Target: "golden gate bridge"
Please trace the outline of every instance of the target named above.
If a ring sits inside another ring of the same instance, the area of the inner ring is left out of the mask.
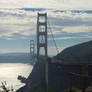
[[[47,60],[45,68],[46,72],[45,70],[45,77],[47,89],[49,84],[48,75],[48,69],[49,71],[48,67],[49,69],[48,64],[49,64],[48,57],[48,27],[51,33],[52,39],[54,43],[54,45],[56,49],[57,53],[59,53],[59,51],[56,43],[54,37],[52,29],[52,27],[51,27],[49,22],[47,18],[47,13],[38,13],[37,20],[37,38],[36,36],[37,40],[36,38],[37,42],[37,62],[39,62],[41,57],[40,58],[41,54],[41,50],[44,50],[44,54],[43,55],[46,62]],[[75,61],[77,62],[73,61],[75,62],[64,62],[60,60],[51,59],[50,62],[56,64],[54,63],[58,64],[57,63],[61,65],[62,67],[63,65],[63,70],[65,78],[66,78],[65,80],[67,80],[67,73],[68,74],[69,74],[74,77],[78,80],[78,78],[81,78],[82,83],[79,83],[82,89],[82,92],[85,92],[85,90],[87,86],[87,80],[88,78],[92,78],[92,77],[90,74],[89,76],[88,69],[91,65],[92,68],[92,63],[90,62],[82,62],[84,61],[79,62]],[[34,59],[35,46],[34,48],[35,44],[34,46],[34,40],[31,40],[30,43],[30,50],[31,60],[33,56]],[[76,66],[80,68],[80,74],[74,67]],[[55,76],[57,76],[56,74]],[[72,81],[74,81],[73,79]]]

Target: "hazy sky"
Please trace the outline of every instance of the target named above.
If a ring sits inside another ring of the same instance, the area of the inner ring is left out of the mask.
[[[27,8],[48,8],[63,9],[92,9],[92,0],[0,0],[0,7],[3,8],[24,8],[22,7]]]
[[[29,52],[29,48],[30,43],[29,43],[31,39],[36,39],[36,26],[37,16],[37,12],[47,12],[48,14],[48,20],[50,23],[57,45],[59,49],[59,51],[61,51],[65,48],[82,42],[88,41],[92,39],[92,4],[91,6],[92,2],[91,0],[4,0],[0,1],[0,44],[0,53],[15,52]],[[54,46],[53,43],[50,32],[49,31],[49,26],[48,28],[48,38],[49,54],[56,54],[56,51]]]

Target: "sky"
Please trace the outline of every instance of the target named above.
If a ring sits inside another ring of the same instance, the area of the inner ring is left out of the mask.
[[[22,7],[27,8],[47,8],[62,9],[92,9],[92,0],[1,0],[0,3],[0,7],[3,8],[24,8]]]
[[[20,52],[29,52],[30,50],[30,40],[36,39],[37,13],[39,12],[43,13],[47,12],[48,17],[48,21],[50,24],[52,31],[54,35],[55,40],[58,47],[60,53],[63,49],[64,49],[70,46],[71,46],[84,42],[92,40],[92,0],[4,0],[0,1],[0,44],[0,53]],[[48,51],[49,55],[56,55],[57,53],[52,39],[49,26],[48,27]]]

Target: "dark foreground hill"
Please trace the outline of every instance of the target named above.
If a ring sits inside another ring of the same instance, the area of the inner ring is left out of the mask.
[[[60,60],[64,62],[72,62],[70,61],[74,62],[72,61],[76,62],[74,61],[79,62],[79,61],[84,62],[89,62],[87,61],[91,62],[92,60],[92,41],[88,41],[90,42],[87,42],[80,44],[67,48],[60,53],[56,56],[53,58]],[[62,65],[58,64],[54,64],[49,62],[51,59],[48,60],[49,64],[48,75],[49,83],[49,87],[52,88],[53,92],[62,92],[65,90],[63,89],[66,87],[67,88],[71,86],[70,83],[71,85],[71,81],[73,81],[73,87],[78,87],[75,85],[79,84],[78,85],[80,89],[81,81],[80,83],[81,79],[80,78],[74,82],[69,74],[67,74],[66,79],[69,79],[65,81],[67,82],[65,82],[64,82],[64,78],[65,78],[63,70],[64,66],[63,68]],[[46,87],[45,83],[46,84],[45,78],[46,80],[45,73],[45,65],[47,61],[46,61],[42,59],[43,60],[41,60],[35,64],[35,65],[32,72],[29,76],[27,80],[27,84],[23,87],[16,91],[19,92],[40,92],[38,91],[41,87],[41,89],[45,89]],[[70,72],[78,72],[76,73],[81,74],[80,67],[73,66],[75,67],[71,68]],[[66,86],[65,87],[64,87],[65,83],[66,83]],[[92,83],[92,82],[90,79],[89,81]],[[89,69],[89,70],[90,71],[92,68]]]
[[[92,41],[88,41],[90,42],[87,42],[73,46],[65,49],[60,53],[56,56],[55,57],[56,59],[69,62],[70,61],[74,61],[78,62],[81,61],[85,62],[88,61],[92,61]]]

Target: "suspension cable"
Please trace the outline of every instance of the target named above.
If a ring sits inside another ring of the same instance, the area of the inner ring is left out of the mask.
[[[55,40],[54,37],[51,26],[50,25],[49,21],[48,20],[48,25],[51,33],[52,39],[54,43],[55,49],[56,47],[57,55],[59,53],[59,49],[58,48]]]

